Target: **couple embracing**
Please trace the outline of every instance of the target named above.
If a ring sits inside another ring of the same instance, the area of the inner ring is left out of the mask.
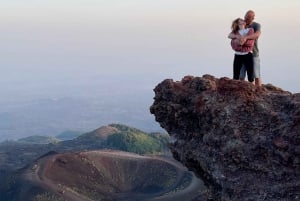
[[[262,83],[260,75],[260,65],[259,52],[258,48],[257,41],[261,33],[261,28],[260,24],[254,21],[255,13],[251,10],[246,12],[244,19],[238,18],[233,21],[231,26],[232,32],[228,36],[231,40],[231,46],[235,52],[233,66],[233,79],[244,80],[246,76],[247,71],[247,75],[248,81],[253,83],[257,86],[261,86]]]

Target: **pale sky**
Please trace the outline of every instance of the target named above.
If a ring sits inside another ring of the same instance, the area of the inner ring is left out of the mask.
[[[256,21],[262,25],[262,34],[259,40],[259,45],[261,56],[261,71],[263,83],[269,83],[295,93],[300,91],[300,57],[296,54],[300,48],[299,35],[300,37],[300,0],[255,0],[251,1],[227,0],[74,0],[1,0],[0,7],[0,58],[0,94],[2,99],[32,99],[44,96],[58,97],[78,93],[84,95],[96,92],[91,89],[104,87],[108,90],[114,91],[135,90],[149,90],[150,94],[157,83],[166,78],[172,78],[179,81],[185,75],[201,76],[206,73],[219,77],[232,77],[232,68],[233,54],[227,38],[232,20],[238,17],[243,17],[246,11],[252,8],[256,13]],[[76,91],[77,86],[82,91]],[[30,90],[30,97],[26,96]]]

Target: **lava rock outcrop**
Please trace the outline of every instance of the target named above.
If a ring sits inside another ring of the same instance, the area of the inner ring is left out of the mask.
[[[209,190],[205,198],[207,200],[230,201],[291,200],[300,200],[300,94],[294,94],[269,84],[257,87],[248,82],[223,78],[218,79],[210,75],[205,75],[201,77],[186,76],[180,82],[167,79],[158,84],[154,90],[155,94],[154,102],[150,109],[151,113],[155,115],[156,120],[174,139],[170,147],[175,158],[180,161],[202,179]]]

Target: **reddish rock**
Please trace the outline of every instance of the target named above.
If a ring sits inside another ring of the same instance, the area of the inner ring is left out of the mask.
[[[160,124],[176,140],[169,145],[174,157],[196,173],[205,183],[209,190],[206,200],[238,201],[263,200],[267,201],[284,200],[300,200],[300,157],[299,153],[300,139],[300,94],[294,94],[269,84],[257,87],[245,81],[234,80],[227,78],[216,78],[210,75],[205,75],[201,77],[186,76],[181,81],[165,80],[156,86],[154,102],[150,110]]]

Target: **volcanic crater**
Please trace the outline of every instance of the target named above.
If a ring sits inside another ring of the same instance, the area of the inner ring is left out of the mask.
[[[203,188],[202,182],[198,179],[189,171],[176,161],[162,157],[154,156],[144,156],[127,152],[108,150],[101,150],[99,151],[89,151],[72,153],[56,154],[39,159],[26,173],[26,177],[45,189],[47,192],[51,192],[64,199],[77,201],[92,200],[103,200],[107,201],[111,200],[126,201],[157,200],[164,201],[182,199],[188,200],[199,193],[199,189]]]

